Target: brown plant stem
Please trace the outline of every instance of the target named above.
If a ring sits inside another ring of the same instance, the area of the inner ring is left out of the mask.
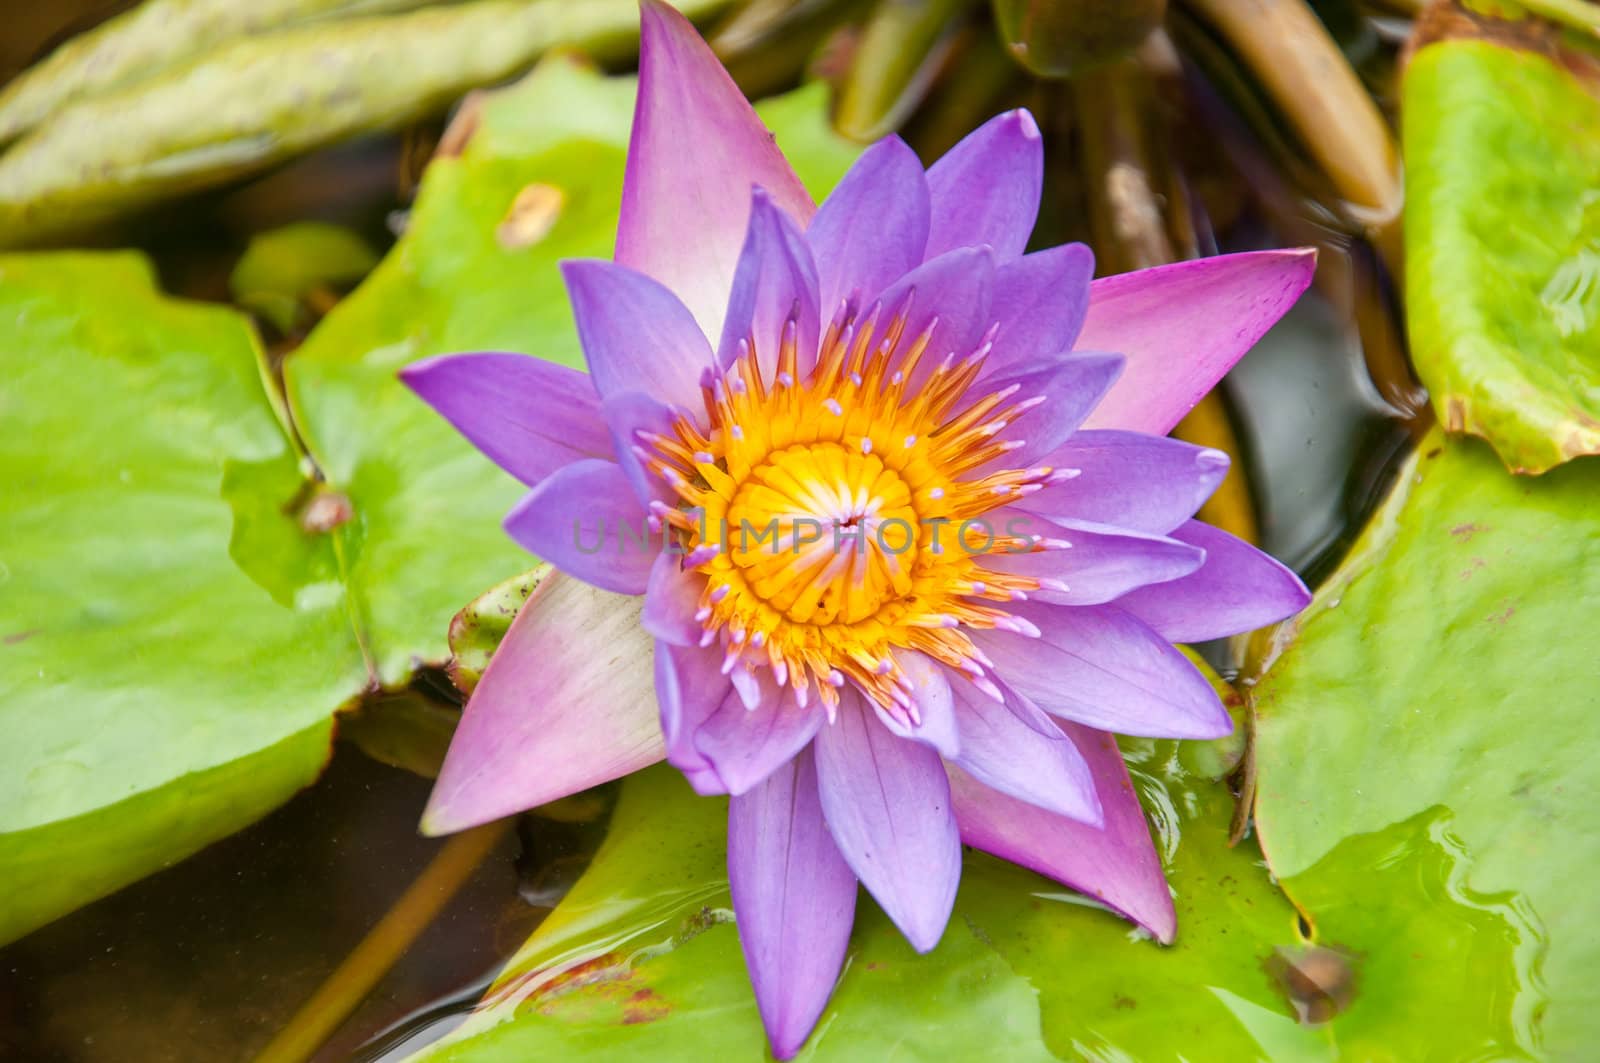
[[[844,135],[863,142],[874,141],[899,127],[927,92],[949,54],[965,15],[976,0],[881,0],[862,33],[848,73],[840,89],[834,119],[835,127]]]
[[[1392,135],[1377,106],[1314,12],[1301,0],[1184,0],[1185,5],[1229,42],[1292,125],[1301,143],[1329,178],[1394,275],[1399,277],[1402,255],[1399,220],[1403,197],[1398,152]]]
[[[1169,159],[1153,150],[1146,134],[1152,101],[1147,77],[1136,62],[1125,61],[1082,74],[1073,81],[1073,95],[1090,208],[1091,224],[1103,274],[1146,268],[1196,256],[1187,191]],[[1199,511],[1200,518],[1254,544],[1260,537],[1250,490],[1240,458],[1240,446],[1222,396],[1215,390],[1207,394],[1172,432],[1178,439],[1225,451],[1235,460],[1221,486]]]

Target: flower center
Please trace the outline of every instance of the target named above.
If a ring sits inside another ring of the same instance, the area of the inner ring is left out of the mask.
[[[894,654],[902,649],[922,652],[993,690],[984,673],[989,663],[961,628],[1027,629],[1026,623],[991,605],[1024,599],[1039,581],[984,567],[985,556],[1041,549],[1038,536],[1015,534],[1010,522],[985,519],[993,510],[1066,476],[1050,468],[1005,469],[1001,460],[1022,443],[1000,439],[1001,431],[1042,399],[1017,395],[1015,386],[972,399],[967,394],[988,353],[988,340],[968,356],[927,368],[924,359],[932,328],[907,341],[901,315],[880,330],[876,311],[861,323],[844,316],[827,332],[814,368],[801,379],[792,321],[765,365],[748,341],[733,365],[705,382],[705,418],[680,416],[671,436],[641,433],[649,468],[673,487],[682,505],[654,504],[652,516],[675,530],[686,551],[684,566],[706,576],[696,616],[706,646],[721,638],[725,651],[724,669],[772,667],[777,684],[791,683],[800,704],[806,704],[813,681],[830,713],[847,678],[888,712],[916,719],[908,681]]]
[[[751,470],[729,503],[724,539],[730,559],[754,597],[794,624],[857,624],[878,614],[885,605],[910,593],[919,521],[906,480],[877,456],[830,442],[791,445],[774,451]]]

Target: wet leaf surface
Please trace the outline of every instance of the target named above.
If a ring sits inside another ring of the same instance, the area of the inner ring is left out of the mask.
[[[1257,686],[1259,789],[1257,822],[1272,869],[1316,927],[1318,940],[1363,955],[1357,1000],[1337,1028],[1362,1026],[1361,1058],[1504,1058],[1544,1050],[1552,1058],[1579,1058],[1600,1031],[1600,953],[1592,929],[1598,911],[1590,881],[1600,848],[1593,812],[1600,793],[1592,762],[1600,737],[1600,688],[1587,632],[1600,586],[1600,463],[1582,459],[1533,481],[1507,476],[1487,447],[1476,441],[1449,441],[1436,431],[1404,469],[1393,494],[1305,615],[1280,636],[1281,654]],[[1418,1022],[1419,1014],[1452,1015],[1448,1028]],[[1460,1051],[1442,1052],[1446,1031]]]
[[[309,487],[263,384],[259,348],[240,314],[162,298],[142,260],[130,254],[0,257],[0,318],[9,325],[0,353],[0,523],[7,529],[0,545],[0,731],[5,737],[0,774],[0,941],[7,940],[247,825],[314,779],[328,757],[333,708],[361,691],[367,679],[330,540],[301,529],[296,512]]]
[[[1571,62],[1590,71],[1587,83],[1555,57],[1487,40],[1449,39],[1420,48],[1406,72],[1404,94],[1408,202],[1406,216],[1408,324],[1416,368],[1429,388],[1440,420],[1452,430],[1485,437],[1513,471],[1539,473],[1578,455],[1600,453],[1600,98],[1594,60]]]
[[[1127,749],[1134,776],[1159,831],[1180,913],[1177,945],[1164,949],[1097,905],[1042,878],[981,854],[968,854],[955,914],[938,948],[919,958],[864,893],[842,982],[801,1059],[924,1058],[1075,1058],[1190,1059],[1202,1035],[1212,1058],[1256,1058],[1292,1047],[1298,1058],[1317,1057],[1322,1036],[1298,1025],[1266,965],[1279,949],[1300,948],[1295,911],[1273,888],[1251,845],[1231,850],[1224,844],[1232,802],[1226,787],[1184,770],[1176,742],[1134,741]],[[482,1009],[425,1059],[474,1062],[582,1054],[584,1058],[617,1059],[642,1052],[655,1059],[765,1058],[765,1045],[732,921],[724,868],[725,800],[696,797],[672,769],[657,766],[626,781],[607,841],[584,877],[501,975]]]

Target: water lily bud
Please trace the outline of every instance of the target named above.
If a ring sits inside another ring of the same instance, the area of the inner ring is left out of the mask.
[[[1031,72],[1046,77],[1065,77],[1126,55],[1160,24],[1165,14],[1166,0],[1124,0],[1115,3],[1104,0],[992,0],[1002,39],[1016,59]]]

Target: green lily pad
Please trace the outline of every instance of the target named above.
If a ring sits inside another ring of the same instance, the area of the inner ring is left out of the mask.
[[[0,943],[178,859],[260,816],[315,779],[328,755],[333,709],[365,687],[366,673],[329,539],[303,529],[299,509],[310,488],[263,383],[259,349],[246,321],[234,311],[169,300],[156,292],[148,266],[134,255],[0,256],[0,320],[8,323],[0,358],[0,602],[0,730],[5,736],[0,774]]]
[[[480,455],[398,381],[396,371],[417,358],[458,351],[511,349],[580,368],[583,363],[557,262],[569,257],[610,257],[613,241],[635,88],[629,79],[608,79],[567,59],[552,59],[519,84],[484,97],[463,151],[431,163],[404,237],[363,285],[329,314],[285,364],[286,386],[298,426],[325,476],[353,501],[354,519],[337,532],[382,683],[397,684],[420,662],[444,663],[448,627],[466,594],[528,568],[529,556],[505,537],[499,523],[521,492],[516,482]],[[761,110],[804,179],[823,192],[842,175],[858,150],[826,130],[824,86],[818,85],[772,102]],[[528,203],[537,206],[538,224],[528,225]]]
[[[1452,430],[1485,437],[1514,472],[1541,473],[1577,455],[1600,453],[1600,95],[1550,56],[1482,40],[1455,39],[1426,45],[1413,57],[1404,79],[1404,152],[1407,166],[1406,281],[1411,346],[1419,373],[1431,391],[1440,420]]]
[[[1354,551],[1305,613],[1275,640],[1282,651],[1257,684],[1258,826],[1270,866],[1325,941],[1362,953],[1371,988],[1357,998],[1384,1012],[1383,1038],[1363,1045],[1358,1058],[1498,1058],[1544,1051],[1556,1059],[1583,1058],[1600,1035],[1600,934],[1592,876],[1600,855],[1600,829],[1593,818],[1600,787],[1592,762],[1600,748],[1600,694],[1591,629],[1600,580],[1600,461],[1578,460],[1535,481],[1507,477],[1486,447],[1430,435]],[[1418,1010],[1454,994],[1448,1028],[1418,1023]],[[1440,925],[1441,913],[1464,903],[1479,911],[1451,928]],[[1446,1053],[1437,1038],[1447,1031],[1463,1049]]]

